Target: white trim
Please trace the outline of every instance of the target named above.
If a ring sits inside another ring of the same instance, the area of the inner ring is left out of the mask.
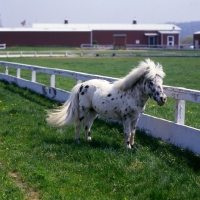
[[[144,33],[145,36],[158,36],[158,34],[156,33]]]
[[[170,35],[168,36],[167,37],[167,46],[174,46],[174,36]],[[171,42],[169,39],[169,38],[173,38]]]

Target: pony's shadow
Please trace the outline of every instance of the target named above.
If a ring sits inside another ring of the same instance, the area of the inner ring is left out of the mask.
[[[35,103],[37,103],[44,106],[48,105],[45,103],[47,102],[55,103],[59,104],[58,101],[53,100],[48,98],[43,95],[38,94],[26,88],[20,89],[22,88],[20,88],[14,83],[11,84],[18,88],[17,93],[19,95],[25,99]],[[5,86],[4,85],[5,89],[14,94],[16,94],[16,90],[14,88],[10,87],[10,84],[6,81],[1,81],[4,82]],[[41,101],[37,98],[35,97],[40,97],[45,98],[45,101]],[[32,94],[34,95],[29,95]]]
[[[68,139],[70,138],[60,139],[56,139],[49,137],[51,138],[47,138],[43,139],[43,143],[44,142],[47,144],[52,144],[59,145],[59,146],[64,144],[65,145],[70,145],[72,147],[85,149],[85,148],[102,149],[112,149],[116,151],[116,150],[120,150],[122,147],[119,143],[112,141],[113,142],[108,142],[104,140],[100,140],[93,138],[92,141],[87,141],[83,138],[80,139],[80,143],[77,143],[74,138]]]
[[[182,149],[171,144],[168,144],[156,138],[154,138],[146,134],[145,132],[141,131],[137,131],[136,135],[137,141],[140,145],[146,147],[152,152],[156,155],[164,162],[170,167],[176,168],[181,171],[181,167],[186,164],[188,167],[192,169],[195,173],[199,173],[200,171],[200,156],[194,153],[187,149]],[[171,154],[174,158],[175,156],[175,161],[170,160]],[[183,165],[180,165],[180,163],[183,163]]]

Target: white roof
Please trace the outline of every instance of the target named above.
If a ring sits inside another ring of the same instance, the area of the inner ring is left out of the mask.
[[[83,29],[87,29],[91,31],[94,30],[144,30],[148,31],[146,30],[168,31],[172,30],[181,31],[181,30],[178,26],[171,24],[33,24],[33,28],[40,28],[59,29],[76,29],[78,30]]]
[[[200,34],[200,31],[196,32],[193,34]]]
[[[56,28],[58,29],[46,28],[32,28],[34,27],[27,28],[24,27],[20,28],[0,28],[0,32],[53,32],[51,31],[56,32],[90,32],[90,30],[88,29],[77,29],[73,28],[75,29],[71,28],[66,29],[58,28],[60,29]]]
[[[173,34],[171,33],[175,34],[179,34],[179,31],[171,30],[173,31],[159,31],[159,33],[164,34]]]
[[[37,23],[32,25],[32,27],[28,28],[24,27],[20,28],[0,28],[1,33],[2,32],[9,31],[30,32],[28,31],[37,32],[44,31],[48,32],[52,31],[63,32],[67,32],[69,31],[74,32],[79,31],[86,32],[90,32],[93,30],[117,30],[126,31],[124,30],[130,31],[128,30],[137,31],[169,31],[167,32],[175,31],[179,33],[181,30],[178,26],[171,24],[37,24]]]

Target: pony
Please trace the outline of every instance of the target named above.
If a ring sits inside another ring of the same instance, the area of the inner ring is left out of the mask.
[[[141,61],[138,66],[131,71],[128,75],[114,82],[109,82],[105,80],[97,79],[92,79],[78,84],[72,88],[71,93],[67,101],[61,106],[47,111],[47,117],[46,119],[48,124],[55,127],[60,127],[71,124],[75,124],[76,130],[75,139],[79,144],[80,140],[81,127],[84,120],[86,141],[90,141],[91,137],[90,131],[94,120],[98,114],[106,118],[115,120],[122,121],[125,140],[125,145],[127,149],[135,148],[134,139],[137,122],[141,114],[145,111],[145,106],[149,98],[155,100],[159,106],[163,106],[166,102],[167,98],[163,91],[163,79],[165,75],[162,67],[159,63],[155,64],[152,60],[146,59],[145,61]]]

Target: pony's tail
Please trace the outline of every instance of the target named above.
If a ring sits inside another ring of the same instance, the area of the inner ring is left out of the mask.
[[[61,127],[65,125],[73,124],[74,123],[78,120],[79,114],[78,96],[78,92],[81,84],[77,84],[72,90],[70,95],[67,101],[61,106],[57,108],[53,109],[47,111],[47,116],[46,120],[49,125],[55,127]]]

